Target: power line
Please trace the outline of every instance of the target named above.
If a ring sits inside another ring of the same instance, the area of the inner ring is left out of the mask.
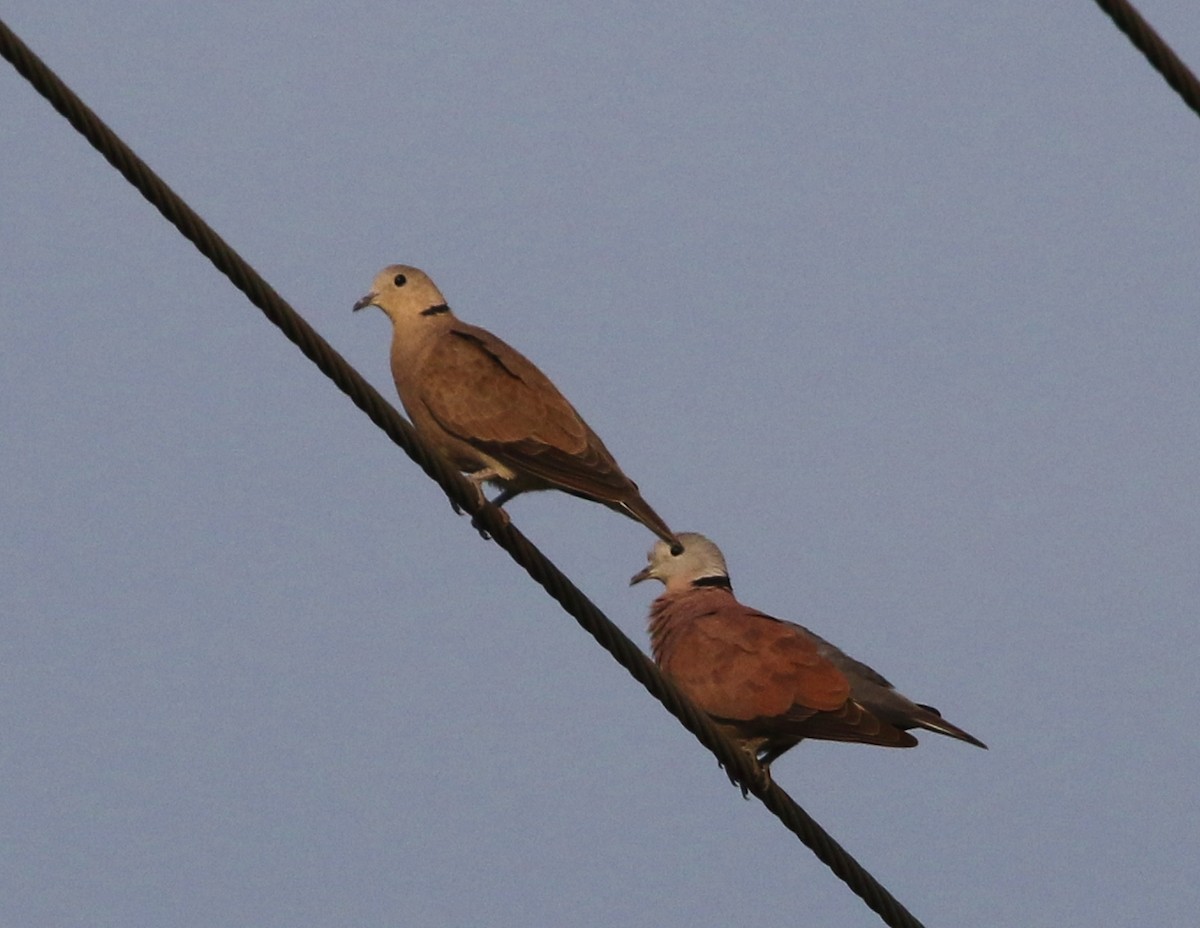
[[[1122,31],[1195,113],[1200,116],[1200,82],[1192,72],[1150,25],[1133,5],[1125,0],[1096,0],[1097,5],[1112,18],[1115,25]]]
[[[213,230],[0,20],[0,53],[99,152],[309,358],[445,492],[452,502],[472,515],[474,523],[482,528],[652,695],[715,755],[724,769],[747,791],[752,793],[891,928],[923,928],[913,916],[781,788],[765,779],[756,762],[715,729],[707,717],[665,678],[654,663],[563,574],[510,523],[506,514],[487,503],[480,504],[471,484],[424,445],[406,421]]]

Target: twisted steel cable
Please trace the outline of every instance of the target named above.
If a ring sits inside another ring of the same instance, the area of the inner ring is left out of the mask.
[[[1125,0],[1096,0],[1097,5],[1110,16],[1114,23],[1196,114],[1200,116],[1200,82],[1187,66],[1166,43],[1133,5]]]

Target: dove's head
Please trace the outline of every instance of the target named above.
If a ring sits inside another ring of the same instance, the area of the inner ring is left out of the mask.
[[[712,541],[699,533],[685,532],[676,536],[683,547],[682,553],[673,556],[670,546],[664,541],[657,541],[647,555],[648,565],[631,578],[630,585],[649,579],[656,579],[663,583],[669,591],[689,588],[698,580],[708,579],[717,582],[713,585],[728,586],[728,572],[722,553]]]
[[[449,315],[450,311],[441,293],[431,279],[422,271],[413,267],[401,265],[391,265],[379,272],[374,279],[370,292],[357,301],[353,307],[356,311],[372,305],[379,307],[396,325],[442,315]]]

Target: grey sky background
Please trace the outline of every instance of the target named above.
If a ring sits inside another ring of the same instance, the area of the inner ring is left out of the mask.
[[[558,382],[673,528],[706,532],[723,547],[742,600],[814,628],[990,744],[988,753],[930,734],[911,752],[808,742],[775,764],[775,777],[928,926],[1192,925],[1199,905],[1200,753],[1196,738],[1200,515],[1199,123],[1092,3],[649,4],[81,3],[5,2],[1,16],[314,325],[390,398],[385,317],[349,312],[380,266],[398,260],[426,268],[460,316],[508,339]],[[427,480],[7,66],[0,69],[2,484],[0,488],[0,924],[16,926],[877,925],[879,920],[755,802],[743,802],[707,753],[496,548],[480,540]],[[653,539],[641,526],[571,497],[547,493],[512,503],[512,518],[639,643],[652,590],[625,586]],[[1192,2],[1138,4],[1184,58],[1200,65],[1200,16]]]

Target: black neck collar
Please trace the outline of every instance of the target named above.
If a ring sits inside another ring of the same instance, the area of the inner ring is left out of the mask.
[[[691,582],[693,587],[714,587],[731,591],[732,587],[729,577],[721,575],[722,576],[708,576],[699,578]]]
[[[421,311],[419,315],[426,316],[431,316],[448,313],[450,310],[447,304],[441,304],[429,307]]]

